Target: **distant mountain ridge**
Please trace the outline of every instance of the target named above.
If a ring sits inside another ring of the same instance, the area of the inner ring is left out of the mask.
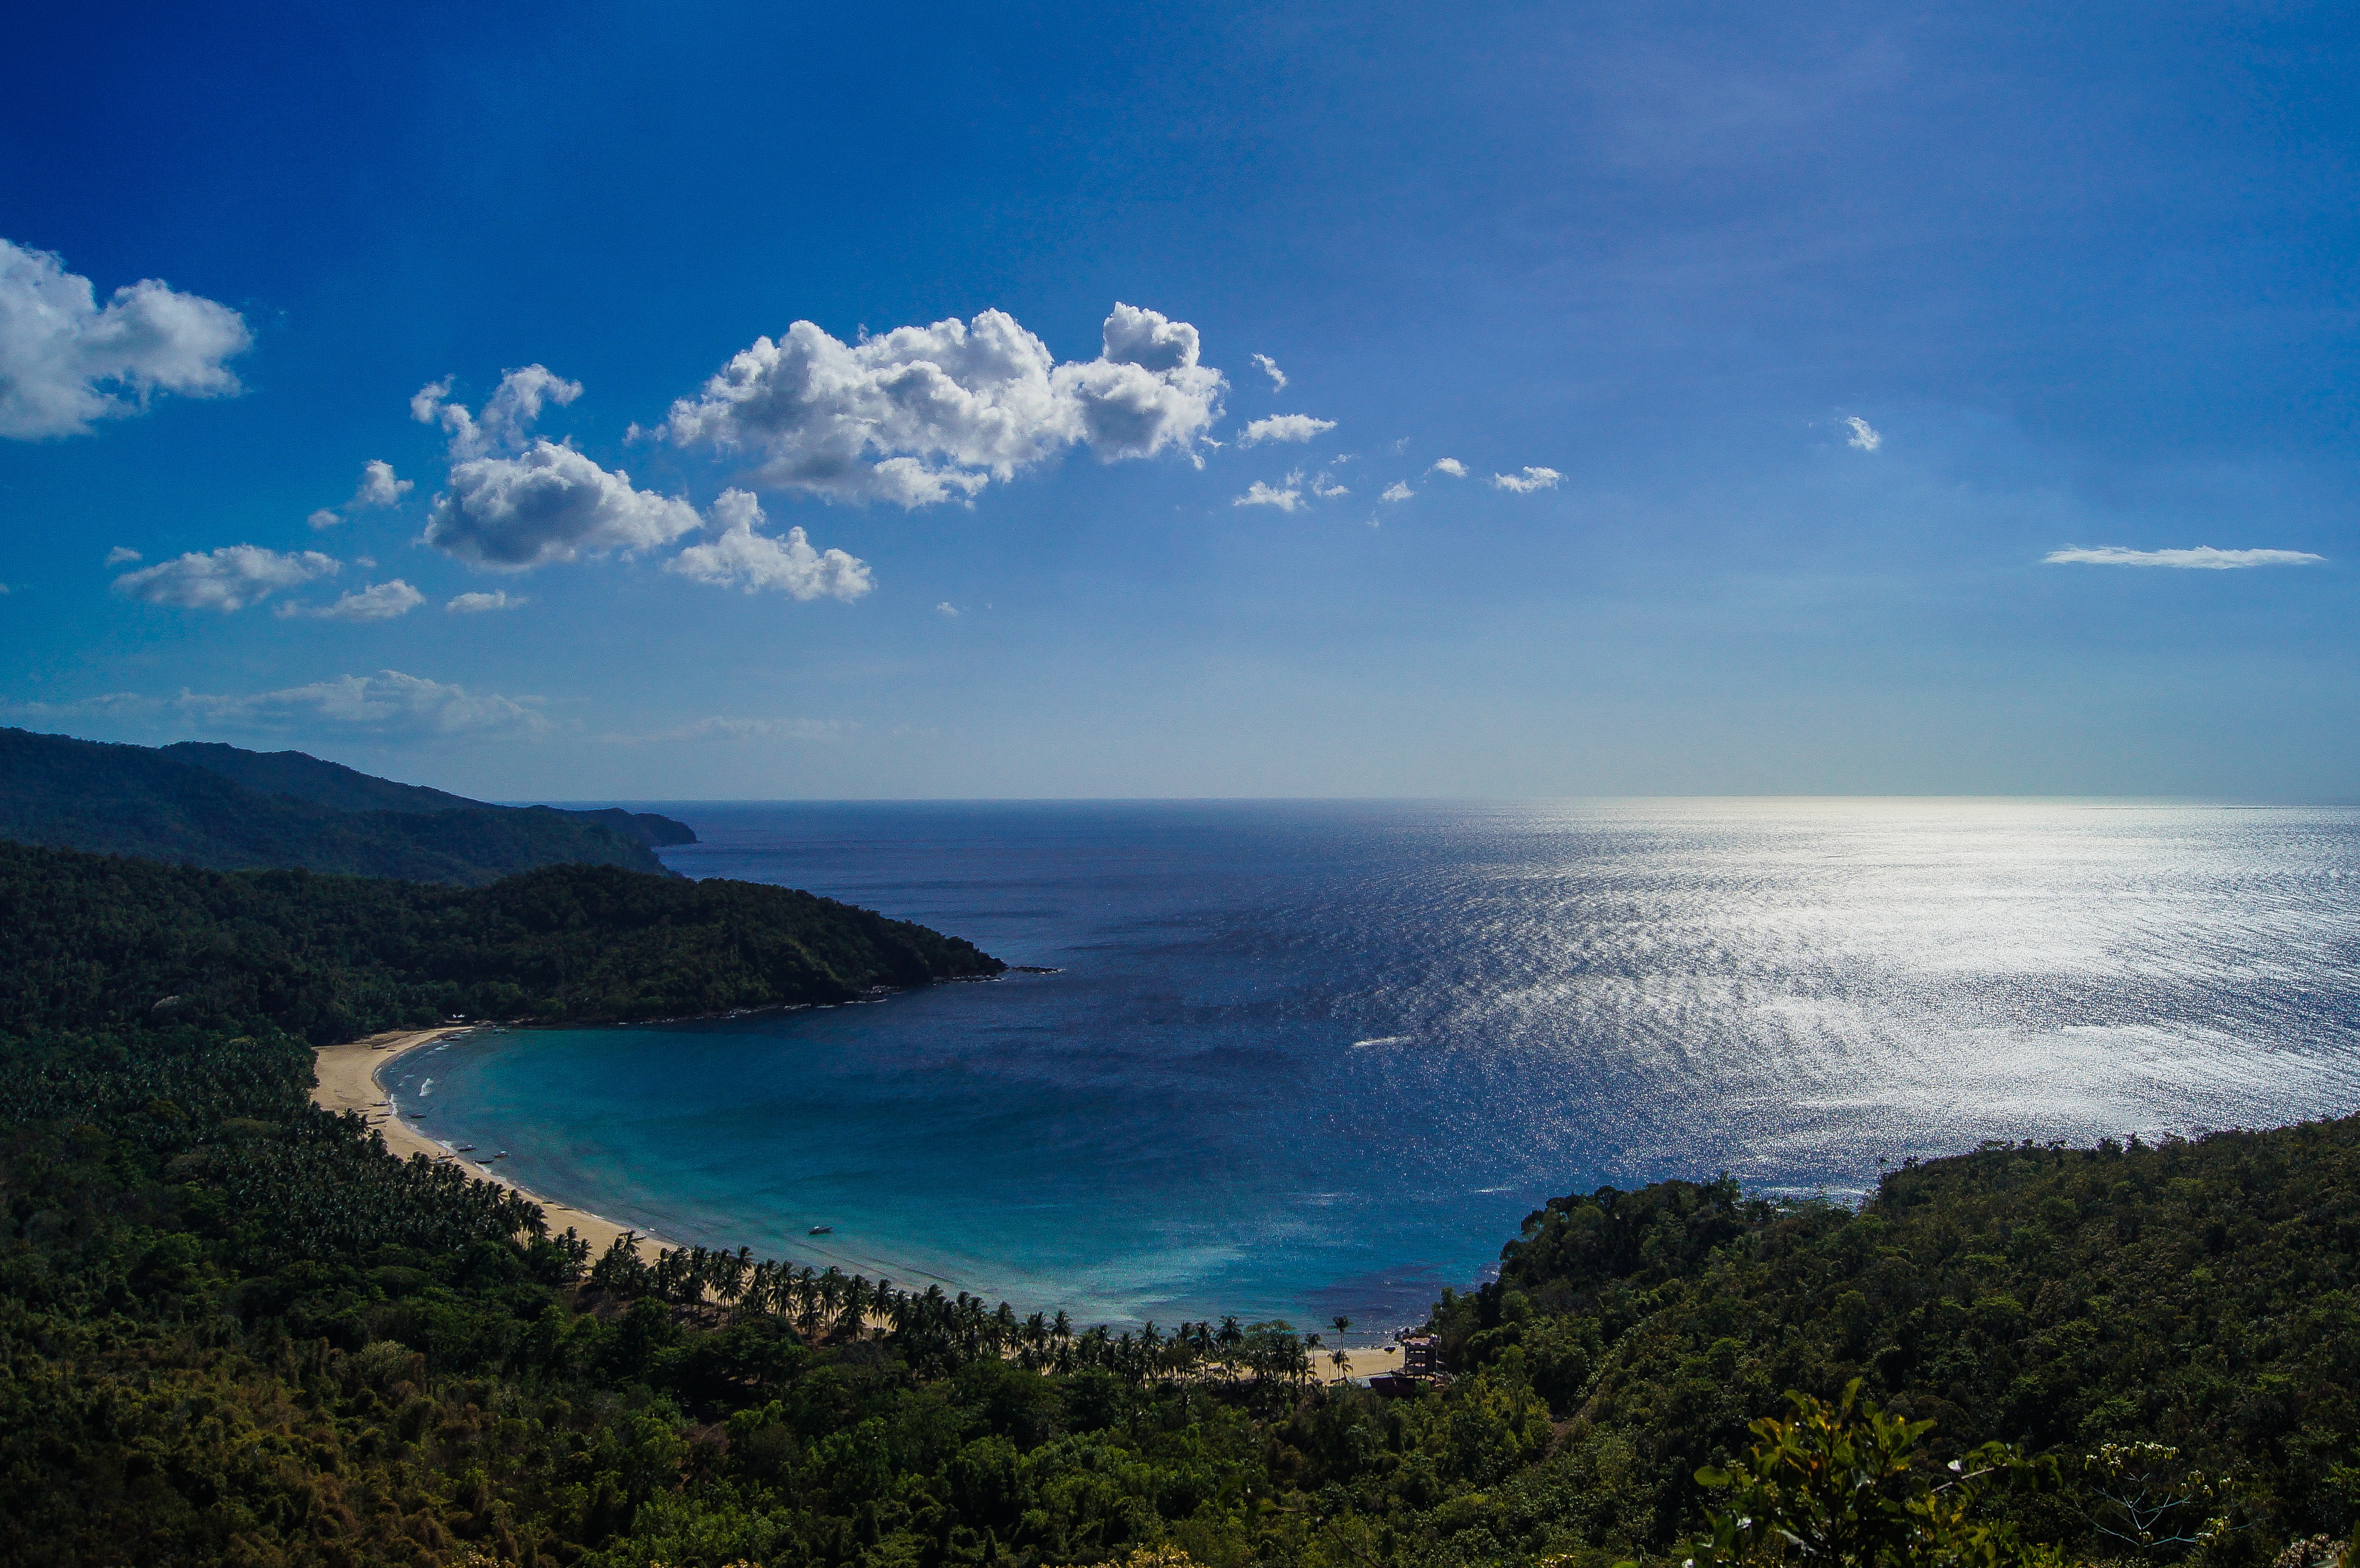
[[[694,841],[694,831],[670,818],[611,809],[589,812],[496,806],[366,774],[298,752],[256,753],[224,745],[193,742],[153,750],[0,728],[0,837],[51,847],[117,853],[224,870],[280,867],[474,886],[538,867],[567,863],[606,865],[670,875],[650,846]]]
[[[293,751],[261,754],[216,742],[185,741],[159,748],[159,752],[221,775],[251,789],[299,798],[345,812],[389,811],[411,813],[512,809],[422,786],[396,783]],[[543,807],[575,819],[601,824],[651,848],[697,842],[694,831],[677,820],[651,813],[629,813],[618,807],[587,810]]]

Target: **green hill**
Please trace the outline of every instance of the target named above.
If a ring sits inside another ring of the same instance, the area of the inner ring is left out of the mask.
[[[273,866],[475,886],[531,868],[562,863],[600,864],[667,874],[649,847],[653,828],[621,812],[574,815],[547,807],[499,807],[377,779],[293,752],[266,755],[207,745],[155,749],[95,742],[0,729],[0,837],[35,844],[124,854],[227,870]]]
[[[1048,1314],[712,1249],[596,1258],[524,1198],[422,1157],[398,1162],[363,1123],[310,1107],[310,1040],[458,1012],[608,1020],[834,996],[998,970],[967,943],[788,890],[562,865],[469,890],[276,871],[219,872],[0,845],[0,1563],[560,1568],[1050,1568],[1113,1563],[1124,1568],[2330,1568],[2360,1522],[2360,1118],[2147,1146],[2001,1144],[1890,1172],[1861,1208],[1750,1197],[1728,1178],[1566,1195],[1527,1217],[1492,1281],[1434,1307],[1450,1377],[1387,1397],[1312,1384],[1317,1341],[1279,1323],[1083,1329]],[[1834,1402],[1851,1387],[1883,1410],[1765,1426],[1796,1395]]]
[[[424,786],[407,784],[374,776],[298,751],[256,752],[216,742],[184,741],[155,749],[161,756],[204,769],[253,790],[302,799],[344,812],[389,811],[414,814],[482,808],[486,804]]]
[[[189,741],[158,748],[160,754],[204,769],[259,792],[290,796],[347,812],[388,811],[410,814],[497,810],[505,808],[426,787],[395,783],[294,751],[263,754],[215,742]],[[582,810],[552,807],[563,817],[609,827],[626,838],[653,847],[697,842],[694,831],[676,820],[651,813],[630,813],[616,807]]]
[[[0,925],[12,938],[0,950],[0,1031],[20,1035],[191,1025],[235,1031],[279,1029],[322,1044],[399,1026],[430,1026],[450,1014],[607,1022],[845,1000],[868,989],[999,972],[1000,964],[966,942],[806,893],[763,884],[649,875],[608,866],[552,865],[475,889],[283,871],[230,872],[0,843]]]

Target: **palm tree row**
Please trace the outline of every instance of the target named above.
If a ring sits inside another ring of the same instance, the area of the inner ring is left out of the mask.
[[[1101,1324],[1077,1332],[1065,1311],[1019,1318],[1008,1302],[994,1307],[966,1290],[948,1296],[938,1283],[921,1291],[901,1290],[889,1281],[753,1257],[750,1250],[661,1249],[652,1264],[639,1255],[635,1232],[617,1237],[586,1274],[589,1285],[617,1297],[652,1299],[681,1306],[716,1306],[739,1320],[766,1317],[783,1321],[808,1339],[854,1339],[871,1334],[888,1336],[920,1376],[941,1376],[976,1359],[1011,1359],[1032,1370],[1065,1374],[1097,1368],[1135,1386],[1214,1380],[1297,1385],[1310,1376],[1321,1335],[1298,1333],[1283,1321],[1242,1325],[1237,1318],[1183,1323],[1167,1332],[1151,1321],[1132,1332]]]
[[[222,1149],[206,1168],[217,1173],[223,1210],[231,1214],[269,1215],[269,1224],[242,1230],[239,1244],[257,1261],[353,1255],[389,1245],[435,1251],[464,1252],[472,1243],[544,1235],[547,1226],[539,1207],[509,1189],[471,1179],[458,1167],[414,1155],[406,1161],[388,1158],[380,1135],[356,1136],[356,1121],[313,1111],[284,1128]]]

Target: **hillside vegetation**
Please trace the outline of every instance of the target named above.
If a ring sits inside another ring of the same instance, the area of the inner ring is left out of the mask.
[[[214,773],[256,791],[290,796],[344,811],[389,811],[413,814],[508,809],[430,788],[393,782],[292,751],[263,754],[215,742],[190,741],[158,748],[158,754]],[[652,813],[630,813],[620,808],[576,809],[548,807],[559,816],[611,828],[626,837],[652,847],[697,842],[695,832],[679,821]]]
[[[1506,1247],[1498,1280],[1436,1305],[1455,1377],[1409,1398],[1313,1385],[1317,1340],[1283,1325],[1227,1322],[1082,1332],[1044,1302],[1002,1306],[714,1253],[595,1257],[519,1198],[422,1160],[395,1161],[363,1124],[308,1106],[307,997],[445,996],[442,985],[564,992],[534,965],[585,965],[615,996],[666,995],[705,954],[716,976],[753,972],[754,933],[842,907],[776,902],[780,890],[687,885],[601,869],[538,873],[475,893],[279,873],[219,874],[17,849],[6,859],[7,929],[40,935],[37,959],[13,958],[0,1033],[0,1560],[14,1563],[790,1565],[877,1568],[1121,1563],[1282,1568],[1800,1564],[2270,1563],[2298,1537],[2322,1565],[2360,1520],[2360,1121],[2091,1149],[1999,1146],[1892,1172],[1862,1209],[1751,1199],[1725,1179],[1566,1196],[1533,1215]],[[900,939],[912,965],[973,949],[888,933],[863,948],[847,911],[842,948],[802,948],[843,985]],[[202,992],[202,1012],[148,1002],[166,983]]]
[[[599,864],[669,875],[649,845],[694,837],[667,818],[640,819],[622,811],[575,814],[547,807],[498,807],[371,777],[294,752],[266,755],[198,744],[157,750],[0,729],[0,837],[24,843],[137,856],[224,870],[278,867],[479,886],[517,872],[560,863]]]
[[[236,1030],[271,1028],[322,1044],[399,1026],[428,1026],[451,1014],[598,1023],[844,1000],[869,990],[999,972],[1001,965],[967,942],[796,890],[719,880],[692,882],[600,866],[551,866],[475,889],[291,872],[223,872],[0,843],[0,925],[12,938],[0,950],[0,1029],[25,1036],[172,1024]]]

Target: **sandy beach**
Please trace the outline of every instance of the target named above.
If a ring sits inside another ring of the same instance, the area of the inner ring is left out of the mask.
[[[463,1027],[444,1027],[432,1030],[386,1033],[357,1041],[316,1048],[313,1103],[333,1112],[360,1112],[383,1136],[389,1151],[405,1159],[413,1153],[461,1165],[470,1175],[518,1191],[542,1207],[552,1234],[561,1234],[570,1226],[590,1242],[594,1260],[628,1228],[533,1192],[501,1176],[494,1167],[471,1161],[422,1135],[393,1113],[389,1096],[378,1080],[379,1073],[406,1053],[467,1033]],[[673,1245],[641,1231],[637,1243],[640,1255],[652,1260],[657,1249]]]
[[[594,1259],[627,1229],[595,1214],[563,1204],[505,1179],[494,1168],[474,1162],[425,1136],[394,1113],[389,1096],[377,1076],[403,1055],[464,1034],[464,1027],[445,1027],[432,1030],[386,1033],[350,1043],[316,1048],[313,1103],[333,1112],[360,1112],[383,1136],[389,1150],[402,1158],[418,1152],[432,1159],[456,1163],[474,1176],[521,1193],[543,1208],[552,1232],[560,1234],[570,1225],[591,1243]],[[1347,1377],[1360,1378],[1398,1370],[1403,1357],[1398,1344],[1348,1349],[1349,1366],[1339,1369],[1330,1361],[1331,1350],[1321,1350],[1314,1358],[1314,1372],[1319,1381],[1332,1384]],[[641,1255],[652,1260],[657,1249],[674,1245],[641,1231],[638,1242]]]
[[[1399,1344],[1389,1343],[1376,1346],[1347,1347],[1346,1354],[1349,1359],[1346,1367],[1339,1369],[1328,1359],[1333,1351],[1325,1349],[1314,1354],[1314,1361],[1318,1381],[1324,1384],[1334,1384],[1349,1378],[1361,1378],[1398,1372],[1402,1365],[1403,1354]]]

